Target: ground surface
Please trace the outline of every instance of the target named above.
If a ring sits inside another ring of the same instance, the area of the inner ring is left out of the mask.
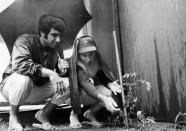
[[[86,127],[78,129],[73,129],[68,127],[68,124],[64,124],[59,126],[56,127],[58,127],[57,131],[141,131],[139,130],[144,131],[178,131],[182,129],[174,129],[174,124],[170,123],[158,122],[155,124],[153,124],[147,125],[140,129],[141,128],[133,128],[131,127],[127,129],[124,127],[103,127],[99,128],[91,127]],[[43,131],[43,130],[36,128],[31,127],[27,127],[26,126],[25,131]],[[2,129],[0,128],[1,131],[7,131],[9,130],[4,128]],[[55,130],[51,130],[49,131],[53,131]]]
[[[61,126],[62,129],[59,129],[59,131],[139,131],[140,129],[138,128],[130,128],[126,129],[125,127],[105,127],[99,128],[89,127],[78,129],[73,129],[66,127]],[[177,131],[182,129],[174,129],[174,124],[169,123],[157,122],[158,123],[147,126],[143,128],[141,128],[142,131]],[[35,129],[31,130],[34,131],[39,131],[41,130]]]
[[[56,125],[58,129],[57,131],[127,131],[126,127],[122,126],[119,126],[112,123],[113,124],[107,124],[104,126],[100,128],[98,128],[87,126],[82,127],[84,128],[77,129],[73,129],[69,127],[69,117],[71,109],[56,109],[51,118],[51,121]],[[129,129],[128,127],[128,131],[141,131],[139,130],[146,131],[177,131],[177,129],[174,129],[174,124],[172,123],[161,122],[157,122],[154,124],[147,124],[139,126],[136,125],[138,125],[137,121],[135,122],[133,121],[130,127]],[[38,110],[35,110],[31,111],[22,111],[20,114],[21,119],[21,123],[25,126],[25,131],[43,131],[40,129],[32,127],[32,123],[38,123],[34,116],[35,114]],[[9,114],[7,113],[0,113],[0,131],[8,131],[8,122]],[[100,115],[102,116],[107,115],[103,112],[102,110]],[[186,131],[186,127],[181,127],[180,125],[179,129],[183,129],[184,128]],[[81,121],[84,121],[86,119],[81,119]],[[104,119],[100,120],[101,121]],[[52,131],[51,129],[50,131]]]

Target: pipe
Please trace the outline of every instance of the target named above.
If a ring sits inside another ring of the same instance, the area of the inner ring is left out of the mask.
[[[125,120],[126,127],[128,128],[129,127],[128,124],[127,111],[125,105],[125,97],[123,85],[122,76],[121,69],[121,65],[119,57],[118,44],[117,42],[116,31],[113,31],[114,45],[115,49],[116,63],[118,71],[119,77],[119,82],[121,87],[122,85],[121,92],[122,98],[122,102],[123,108],[122,106],[123,116],[123,120]]]

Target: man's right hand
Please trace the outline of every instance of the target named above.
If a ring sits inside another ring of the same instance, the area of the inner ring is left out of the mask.
[[[54,71],[46,68],[42,68],[42,77],[49,77],[50,81],[55,81],[59,79],[60,78],[58,74]]]
[[[59,76],[56,72],[52,72],[49,77],[50,79],[50,81],[55,82],[57,87],[56,89],[56,93],[62,94],[66,91],[67,87],[65,87],[63,80],[63,78],[59,77]]]
[[[54,71],[51,70],[50,75],[49,73],[49,77],[50,81],[58,81],[58,79],[60,79],[59,75]]]
[[[63,80],[55,71],[44,68],[42,68],[42,76],[45,77],[49,77],[50,81],[55,82],[57,86],[56,91],[58,93],[63,93],[66,89],[66,87],[64,85]]]

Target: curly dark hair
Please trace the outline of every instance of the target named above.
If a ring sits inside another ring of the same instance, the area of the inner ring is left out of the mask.
[[[62,34],[63,34],[65,30],[66,22],[64,19],[57,16],[53,14],[44,14],[46,15],[42,15],[40,18],[39,23],[39,35],[41,35],[40,33],[42,30],[42,32],[46,34],[44,35],[48,35],[49,31],[50,33],[51,28],[53,28],[58,31]]]

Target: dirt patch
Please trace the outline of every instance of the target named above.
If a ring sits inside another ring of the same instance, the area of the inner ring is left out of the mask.
[[[58,127],[57,131],[140,131],[138,130],[147,131],[176,131],[179,129],[174,129],[174,124],[170,123],[158,122],[156,124],[152,124],[146,125],[142,128],[138,127],[131,127],[127,129],[125,128],[127,127],[103,127],[99,128],[91,127],[85,127],[77,129],[73,129],[69,127],[68,128],[68,124],[63,124],[65,125],[56,126]],[[25,131],[43,131],[43,130],[36,128],[31,127],[27,127],[26,126]],[[52,130],[55,131],[57,130]]]
[[[79,129],[75,129],[69,128],[68,124],[65,124],[57,126],[58,127],[57,131],[140,131],[140,130],[143,131],[178,131],[178,129],[174,129],[174,124],[172,123],[157,122],[156,124],[152,124],[144,126],[143,128],[137,127],[131,127],[127,129],[125,128],[127,127],[103,127],[99,128],[91,127],[84,127]],[[40,129],[32,127],[25,127],[24,131],[42,131],[44,130]],[[8,131],[8,127],[6,130],[4,127],[2,128],[0,128],[1,131],[3,129],[3,131]],[[55,131],[57,130],[49,130],[51,131]]]

